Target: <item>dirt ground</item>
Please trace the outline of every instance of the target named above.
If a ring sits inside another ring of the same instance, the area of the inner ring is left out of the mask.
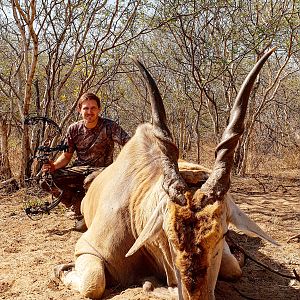
[[[282,277],[282,274],[294,277],[293,268],[300,274],[300,174],[299,170],[290,175],[282,174],[278,177],[263,176],[240,179],[234,178],[231,190],[237,204],[270,235],[281,244],[279,248],[257,238],[250,238],[240,233],[233,234],[239,246],[243,247],[249,255],[281,274],[273,273],[247,258],[243,272],[243,276],[238,282],[232,283],[218,281],[216,292],[216,299],[300,299],[300,283],[294,279]],[[35,299],[42,300],[50,299],[76,300],[85,299],[76,292],[70,290],[53,277],[53,269],[55,265],[72,261],[74,246],[81,233],[71,231],[74,221],[65,218],[63,207],[60,205],[52,211],[50,215],[44,215],[42,219],[34,221],[27,217],[23,209],[24,191],[19,191],[12,194],[7,194],[2,191],[0,198],[0,299]],[[157,289],[152,292],[145,292],[139,287],[131,287],[126,290],[115,289],[107,291],[104,298],[117,300],[124,299],[170,299],[165,289]]]

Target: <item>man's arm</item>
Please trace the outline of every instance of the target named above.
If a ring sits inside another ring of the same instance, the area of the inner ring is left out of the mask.
[[[54,170],[55,170],[65,167],[70,161],[73,155],[73,153],[67,152],[63,152],[56,160],[53,164],[55,168]]]
[[[50,160],[48,164],[44,164],[42,168],[42,171],[45,172],[50,171],[48,172],[53,172],[58,169],[65,167],[70,161],[73,155],[73,153],[68,152],[64,152],[54,161],[56,162],[51,161]]]
[[[112,136],[113,140],[119,144],[120,146],[124,146],[131,137],[128,134],[121,126],[114,122],[111,131],[112,129]]]

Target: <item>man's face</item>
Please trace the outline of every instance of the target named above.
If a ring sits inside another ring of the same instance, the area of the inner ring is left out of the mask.
[[[98,119],[98,115],[102,109],[97,106],[97,102],[94,100],[87,100],[82,103],[82,105],[80,111],[81,114],[83,119],[86,126],[87,127],[92,127],[96,126]]]

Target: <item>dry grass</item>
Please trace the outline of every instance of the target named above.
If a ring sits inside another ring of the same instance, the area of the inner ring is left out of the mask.
[[[23,210],[23,190],[16,193],[0,195],[0,225],[2,229],[0,235],[0,298],[7,300],[15,299],[20,300],[45,299],[84,300],[79,294],[68,289],[53,277],[53,267],[57,264],[69,262],[73,260],[74,245],[81,234],[70,230],[74,222],[65,217],[62,207],[58,206],[49,216],[45,215],[42,220],[32,221],[26,216]],[[269,234],[280,243],[281,247],[271,245],[257,238],[250,238],[240,233],[235,234],[235,240],[253,257],[281,273],[292,275],[292,270],[296,269],[300,274],[300,239],[296,237],[300,232],[300,180],[299,173],[292,172],[280,177],[272,176],[265,176],[242,178],[233,178],[232,192],[239,206]],[[272,273],[260,267],[251,260],[247,260],[243,272],[243,277],[235,283],[218,282],[216,293],[217,300],[226,299],[234,300],[245,299],[299,300],[300,290],[299,282]],[[165,289],[159,289],[151,293],[146,293],[139,287],[131,287],[127,289],[117,288],[106,292],[106,299],[135,299],[146,300],[170,299]]]

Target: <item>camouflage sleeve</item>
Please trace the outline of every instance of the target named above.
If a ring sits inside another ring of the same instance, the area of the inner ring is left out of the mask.
[[[68,148],[67,152],[72,153],[74,153],[76,147],[74,143],[73,134],[74,129],[71,124],[71,126],[68,127],[66,135],[64,140],[65,144],[69,147]]]
[[[130,137],[127,132],[123,130],[123,128],[116,123],[114,122],[112,125],[112,137],[113,141],[117,143],[122,146],[124,146],[130,138]]]

